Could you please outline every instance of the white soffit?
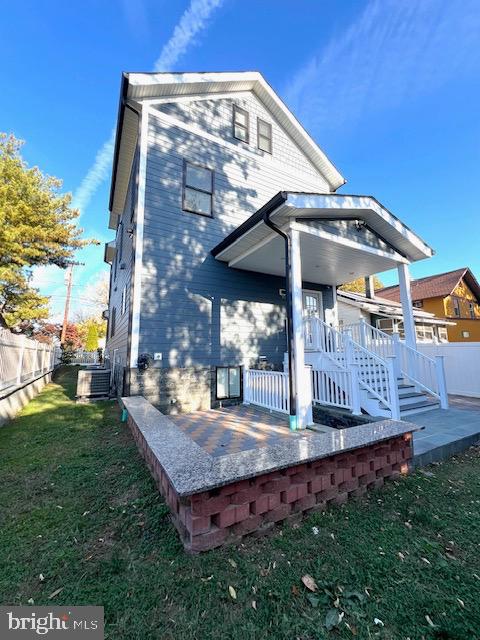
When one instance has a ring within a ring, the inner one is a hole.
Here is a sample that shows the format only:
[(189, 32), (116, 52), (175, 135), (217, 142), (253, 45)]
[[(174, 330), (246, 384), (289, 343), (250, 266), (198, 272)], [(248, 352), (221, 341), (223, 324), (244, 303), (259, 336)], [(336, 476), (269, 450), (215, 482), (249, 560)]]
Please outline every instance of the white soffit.
[(118, 222), (118, 216), (123, 213), (134, 158), (137, 144), (138, 134), (138, 115), (130, 109), (125, 107), (122, 130), (120, 134), (120, 143), (118, 157), (119, 158), (116, 169), (115, 186), (109, 221), (109, 229), (116, 229)]
[[(377, 272), (392, 268), (399, 262), (404, 261), (412, 262), (433, 256), (433, 251), (426, 243), (379, 203), (376, 199), (370, 196), (356, 196), (337, 194), (299, 194), (287, 193), (285, 202), (269, 215), (272, 222), (281, 227), (297, 220), (301, 229), (310, 218), (325, 219), (338, 217), (364, 220), (370, 228), (398, 252), (397, 261), (388, 260), (389, 256), (384, 256), (391, 266), (379, 268)], [(262, 244), (273, 232), (261, 221), (238, 237), (215, 257), (229, 263), (237, 261), (238, 257), (252, 251), (258, 243)], [(353, 276), (369, 275), (366, 273)], [(340, 243), (339, 238), (335, 244)]]

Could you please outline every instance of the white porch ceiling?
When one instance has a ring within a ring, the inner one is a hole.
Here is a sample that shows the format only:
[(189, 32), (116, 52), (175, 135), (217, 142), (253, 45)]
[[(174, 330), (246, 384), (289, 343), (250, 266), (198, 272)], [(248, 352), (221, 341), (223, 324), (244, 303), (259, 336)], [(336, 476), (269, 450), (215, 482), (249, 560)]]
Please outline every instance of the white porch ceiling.
[[(337, 285), (365, 276), (395, 268), (399, 263), (416, 261), (431, 256), (434, 252), (424, 241), (373, 198), (369, 196), (354, 196), (335, 194), (286, 194), (278, 194), (271, 202), (278, 203), (281, 195), (284, 200), (270, 210), (270, 220), (277, 226), (286, 231), (291, 225), (299, 230), (301, 239), (302, 269), (302, 278), (309, 282)], [(214, 249), (213, 253), (217, 259), (228, 263), (230, 267), (276, 275), (285, 275), (285, 255), (283, 239), (264, 223), (261, 213), (269, 208), (269, 202)], [(378, 248), (362, 244), (361, 234), (357, 234), (359, 239), (336, 234), (307, 222), (312, 219), (327, 221), (333, 218), (363, 221), (380, 240)]]
[[(357, 249), (336, 244), (309, 234), (301, 232), (302, 277), (304, 281), (321, 284), (339, 285), (357, 278), (394, 268), (398, 264), (395, 260), (376, 255)], [(229, 265), (235, 268), (262, 273), (285, 276), (285, 259), (284, 242), (281, 237), (272, 233), (268, 241), (250, 254), (232, 261)]]

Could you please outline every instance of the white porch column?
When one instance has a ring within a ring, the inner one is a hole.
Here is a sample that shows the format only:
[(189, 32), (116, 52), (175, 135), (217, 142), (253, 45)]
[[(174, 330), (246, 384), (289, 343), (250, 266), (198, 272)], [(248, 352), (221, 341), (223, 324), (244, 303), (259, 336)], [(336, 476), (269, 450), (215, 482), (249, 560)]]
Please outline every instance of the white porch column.
[(293, 350), (293, 374), (296, 404), (297, 428), (302, 429), (313, 423), (312, 414), (311, 385), (310, 376), (306, 375), (305, 367), (304, 346), (303, 313), (301, 256), (300, 247), (300, 232), (291, 228), (289, 232), (291, 243), (290, 283), (292, 295), (292, 308), (293, 342), (291, 346)]
[(408, 264), (402, 263), (397, 266), (399, 278), (400, 298), (402, 306), (402, 310), (404, 323), (405, 339), (406, 345), (416, 350), (416, 336), (410, 285), (410, 274)]

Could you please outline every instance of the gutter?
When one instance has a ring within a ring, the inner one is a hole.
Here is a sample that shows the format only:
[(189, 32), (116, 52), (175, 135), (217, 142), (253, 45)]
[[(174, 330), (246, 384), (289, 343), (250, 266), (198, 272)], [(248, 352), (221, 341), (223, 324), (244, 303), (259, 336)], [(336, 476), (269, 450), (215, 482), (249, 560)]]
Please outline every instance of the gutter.
[[(221, 253), (226, 249), (245, 233), (260, 222), (264, 221), (270, 228), (274, 228), (264, 220), (266, 215), (268, 220), (270, 214), (287, 201), (289, 193), (282, 191), (278, 193), (259, 209), (243, 223), (227, 236), (227, 237), (211, 250), (211, 254), (215, 257)], [(277, 230), (276, 226), (273, 230)]]
[(290, 266), (291, 262), (290, 257), (291, 253), (289, 236), (285, 233), (270, 220), (270, 216), (277, 207), (270, 207), (264, 211), (262, 218), (266, 226), (267, 226), (283, 238), (285, 246), (285, 263), (286, 297), (287, 333), (288, 372), (289, 392), (289, 425), (291, 430), (297, 430), (296, 407), (296, 403), (293, 374), (294, 368), (294, 356), (292, 348), (293, 342), (292, 302), (292, 292), (290, 284), (291, 280)]

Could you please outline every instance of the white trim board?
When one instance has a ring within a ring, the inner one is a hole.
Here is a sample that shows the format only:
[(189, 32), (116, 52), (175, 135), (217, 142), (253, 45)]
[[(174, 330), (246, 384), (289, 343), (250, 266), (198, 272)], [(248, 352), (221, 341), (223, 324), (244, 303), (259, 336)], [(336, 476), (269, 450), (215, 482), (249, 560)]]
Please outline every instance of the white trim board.
[(146, 170), (148, 146), (148, 123), (150, 112), (149, 106), (145, 106), (142, 110), (141, 116), (140, 139), (140, 150), (138, 184), (137, 205), (135, 228), (135, 257), (133, 277), (133, 295), (132, 312), (131, 335), (130, 358), (130, 368), (136, 368), (139, 352), (140, 324), (141, 290), (142, 280), (143, 260), (144, 222), (145, 199)]

